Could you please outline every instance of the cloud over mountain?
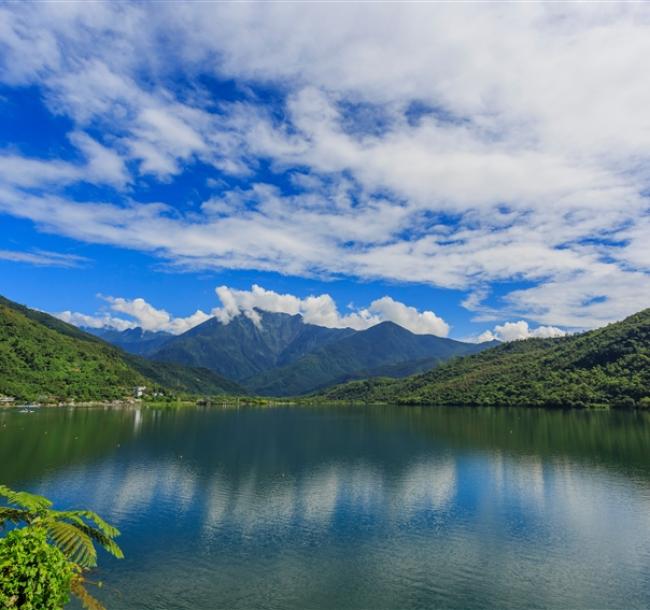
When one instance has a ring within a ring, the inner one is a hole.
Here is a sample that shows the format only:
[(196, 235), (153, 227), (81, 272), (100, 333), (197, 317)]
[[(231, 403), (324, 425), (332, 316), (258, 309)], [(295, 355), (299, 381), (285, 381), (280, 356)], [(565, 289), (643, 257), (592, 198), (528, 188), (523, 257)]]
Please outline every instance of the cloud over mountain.
[(501, 325), (496, 325), (493, 330), (487, 330), (480, 335), (477, 339), (478, 343), (496, 340), (506, 342), (514, 341), (532, 338), (551, 338), (565, 336), (567, 332), (559, 328), (551, 326), (540, 326), (536, 328), (530, 328), (526, 321), (519, 321), (517, 322), (507, 322)]
[(137, 327), (152, 331), (163, 331), (180, 334), (215, 316), (222, 324), (227, 324), (238, 315), (246, 315), (257, 324), (261, 323), (257, 310), (294, 315), (300, 314), (306, 323), (332, 328), (352, 328), (358, 330), (365, 329), (384, 321), (392, 321), (416, 334), (428, 334), (446, 337), (451, 327), (432, 311), (420, 311), (386, 296), (372, 301), (367, 308), (356, 309), (341, 315), (333, 298), (328, 294), (301, 298), (291, 294), (281, 294), (254, 284), (250, 290), (241, 290), (219, 285), (215, 290), (222, 306), (213, 308), (209, 314), (199, 310), (187, 317), (175, 317), (163, 309), (158, 309), (141, 298), (130, 299), (99, 295), (108, 305), (111, 312), (125, 314), (127, 318), (115, 316), (107, 311), (92, 315), (68, 311), (60, 312), (54, 315), (67, 322), (92, 328), (111, 327), (120, 330)]
[(387, 296), (372, 301), (369, 306), (346, 314), (340, 313), (335, 302), (329, 294), (310, 296), (302, 299), (290, 294), (282, 294), (253, 285), (251, 290), (237, 290), (224, 286), (217, 287), (216, 292), (223, 306), (212, 311), (214, 315), (224, 323), (228, 323), (233, 317), (242, 313), (248, 316), (255, 321), (259, 319), (255, 312), (255, 308), (267, 311), (302, 315), (306, 323), (333, 328), (350, 328), (361, 330), (384, 321), (392, 321), (417, 334), (430, 334), (446, 337), (449, 331), (449, 325), (432, 311), (420, 312), (415, 308), (396, 301)]

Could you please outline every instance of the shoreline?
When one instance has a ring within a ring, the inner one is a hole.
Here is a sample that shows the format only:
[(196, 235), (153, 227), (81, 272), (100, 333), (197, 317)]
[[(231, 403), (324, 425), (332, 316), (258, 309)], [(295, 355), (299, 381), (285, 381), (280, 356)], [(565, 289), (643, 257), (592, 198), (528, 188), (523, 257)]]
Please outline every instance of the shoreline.
[(309, 407), (328, 406), (353, 407), (364, 406), (373, 407), (396, 406), (407, 408), (418, 407), (440, 407), (476, 409), (481, 408), (493, 408), (540, 409), (550, 411), (573, 411), (592, 412), (615, 411), (643, 412), (648, 410), (641, 408), (624, 408), (602, 403), (584, 406), (524, 404), (467, 404), (415, 403), (395, 401), (331, 400), (295, 397), (286, 399), (269, 397), (250, 398), (236, 397), (228, 397), (221, 399), (208, 399), (204, 398), (161, 401), (136, 399), (77, 401), (64, 401), (43, 403), (24, 401), (4, 402), (0, 404), (0, 410), (23, 409), (88, 408), (111, 408), (122, 409), (145, 408), (192, 408), (203, 407), (234, 408), (255, 406), (260, 407)]
[(183, 399), (164, 401), (133, 399), (78, 401), (41, 402), (17, 401), (0, 403), (0, 410), (7, 409), (35, 409), (78, 408), (139, 408), (146, 407), (169, 408), (210, 407), (269, 406), (286, 406), (291, 405), (296, 406), (301, 404), (295, 400), (289, 400), (262, 398), (254, 398), (246, 399), (229, 397), (224, 399)]

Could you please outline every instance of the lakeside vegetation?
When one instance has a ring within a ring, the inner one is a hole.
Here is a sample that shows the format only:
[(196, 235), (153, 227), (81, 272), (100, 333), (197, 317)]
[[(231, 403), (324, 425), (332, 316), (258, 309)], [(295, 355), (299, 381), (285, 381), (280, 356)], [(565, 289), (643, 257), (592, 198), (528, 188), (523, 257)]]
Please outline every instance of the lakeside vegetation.
[(650, 408), (650, 308), (621, 321), (586, 333), (553, 339), (531, 339), (504, 344), (476, 355), (455, 359), (427, 373), (399, 380), (382, 378), (354, 382), (334, 387), (311, 397), (315, 401), (346, 401), (409, 404), (564, 407), (569, 408), (602, 407), (625, 408)]

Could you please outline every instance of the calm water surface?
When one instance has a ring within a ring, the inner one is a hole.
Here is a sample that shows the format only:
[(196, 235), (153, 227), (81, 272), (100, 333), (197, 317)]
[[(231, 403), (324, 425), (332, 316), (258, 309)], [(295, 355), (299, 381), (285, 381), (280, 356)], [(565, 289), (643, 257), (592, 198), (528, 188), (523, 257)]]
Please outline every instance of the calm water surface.
[(87, 507), (97, 510), (122, 530), (123, 562), (103, 555), (98, 576), (108, 584), (98, 595), (113, 610), (281, 609), (546, 608), (650, 608), (650, 419), (642, 414), (531, 411), (504, 409), (398, 408), (320, 408), (316, 409), (168, 410), (114, 410), (52, 409), (24, 415), (13, 409), (0, 411), (0, 481), (50, 496), (60, 507)]

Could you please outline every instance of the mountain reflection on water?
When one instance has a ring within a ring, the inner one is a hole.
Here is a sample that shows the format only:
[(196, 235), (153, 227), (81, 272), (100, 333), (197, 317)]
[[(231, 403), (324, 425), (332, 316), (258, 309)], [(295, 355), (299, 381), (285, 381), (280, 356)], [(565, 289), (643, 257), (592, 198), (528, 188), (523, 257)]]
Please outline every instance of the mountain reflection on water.
[(650, 417), (636, 413), (594, 413), (504, 409), (318, 407), (311, 409), (172, 410), (54, 409), (28, 415), (11, 410), (0, 412), (0, 480), (50, 496), (59, 506), (88, 506), (120, 526), (126, 559), (121, 562), (102, 557), (101, 577), (110, 585), (101, 595), (113, 608), (259, 608), (579, 607), (650, 607)]

